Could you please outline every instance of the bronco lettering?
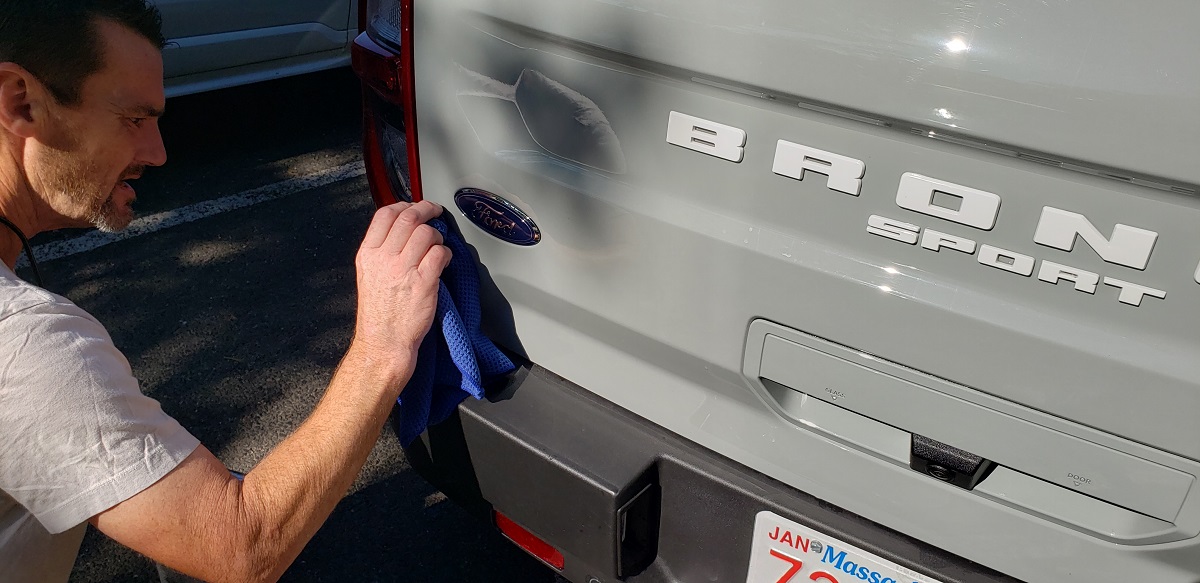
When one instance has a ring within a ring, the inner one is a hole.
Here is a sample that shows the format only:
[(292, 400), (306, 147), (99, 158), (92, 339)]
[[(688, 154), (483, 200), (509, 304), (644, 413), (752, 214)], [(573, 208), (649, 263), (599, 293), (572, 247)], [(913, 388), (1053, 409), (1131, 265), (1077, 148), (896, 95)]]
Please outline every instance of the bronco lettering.
[[(1139, 307), (1146, 296), (1165, 299), (1166, 291), (1050, 261), (1037, 258), (952, 234), (923, 228), (919, 225), (872, 214), (867, 220), (867, 232), (910, 245), (916, 245), (933, 252), (949, 249), (976, 256), (978, 263), (1028, 278), (1037, 272), (1037, 280), (1055, 285), (1064, 280), (1072, 283), (1077, 291), (1095, 295), (1100, 282), (1119, 289), (1118, 302)], [(1146, 270), (1159, 235), (1156, 231), (1117, 223), (1107, 238), (1085, 215), (1045, 205), (1033, 236), (1034, 243), (1072, 253), (1077, 240), (1082, 239), (1103, 261), (1139, 270)], [(901, 177), (896, 196), (896, 204), (903, 209), (985, 231), (993, 230), (997, 222), (1002, 200), (997, 194), (905, 171)], [(783, 140), (778, 140), (772, 169), (774, 173), (803, 182), (810, 172), (825, 175), (827, 189), (855, 196), (859, 196), (866, 169), (862, 160)], [(667, 139), (669, 143), (739, 163), (743, 160), (747, 136), (744, 130), (671, 111)], [(1199, 265), (1193, 277), (1200, 284)]]

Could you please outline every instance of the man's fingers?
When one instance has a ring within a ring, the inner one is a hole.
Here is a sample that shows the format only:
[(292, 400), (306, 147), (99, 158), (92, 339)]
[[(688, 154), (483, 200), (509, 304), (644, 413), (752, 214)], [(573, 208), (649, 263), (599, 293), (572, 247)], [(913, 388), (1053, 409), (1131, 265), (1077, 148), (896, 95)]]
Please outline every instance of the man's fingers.
[(434, 279), (439, 278), (444, 270), (449, 264), (453, 255), (452, 251), (447, 247), (441, 245), (437, 245), (429, 249), (421, 261), (418, 267), (418, 271), (422, 276)]
[(419, 225), (409, 238), (400, 254), (400, 261), (403, 266), (417, 267), (431, 248), (442, 245), (443, 238), (440, 232), (428, 225)]
[(396, 253), (402, 252), (416, 228), (441, 215), (442, 207), (428, 201), (422, 201), (406, 208), (396, 217), (381, 247)]
[(382, 245), (400, 212), (409, 207), (411, 203), (402, 202), (380, 208), (375, 213), (364, 237), (361, 247), (366, 248), (375, 248)]

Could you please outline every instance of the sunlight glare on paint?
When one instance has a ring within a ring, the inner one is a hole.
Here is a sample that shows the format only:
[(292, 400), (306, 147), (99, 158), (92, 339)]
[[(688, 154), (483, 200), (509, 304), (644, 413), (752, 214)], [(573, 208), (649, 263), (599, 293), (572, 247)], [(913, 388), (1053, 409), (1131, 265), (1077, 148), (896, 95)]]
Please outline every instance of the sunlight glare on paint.
[(957, 53), (965, 51), (971, 47), (960, 37), (956, 37), (944, 43), (945, 48), (951, 52)]

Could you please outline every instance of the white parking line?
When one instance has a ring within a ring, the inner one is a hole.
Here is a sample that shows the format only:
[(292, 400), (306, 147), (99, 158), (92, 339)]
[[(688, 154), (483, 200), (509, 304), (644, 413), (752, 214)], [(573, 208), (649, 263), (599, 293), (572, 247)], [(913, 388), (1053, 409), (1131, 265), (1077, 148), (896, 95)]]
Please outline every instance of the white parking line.
[[(339, 166), (252, 189), (218, 199), (206, 201), (136, 219), (123, 231), (116, 233), (92, 231), (76, 238), (39, 245), (33, 249), (34, 255), (40, 264), (96, 249), (103, 246), (234, 210), (277, 199), (290, 195), (364, 175), (364, 163), (360, 160)], [(27, 266), (27, 260), (23, 255), (17, 267)]]

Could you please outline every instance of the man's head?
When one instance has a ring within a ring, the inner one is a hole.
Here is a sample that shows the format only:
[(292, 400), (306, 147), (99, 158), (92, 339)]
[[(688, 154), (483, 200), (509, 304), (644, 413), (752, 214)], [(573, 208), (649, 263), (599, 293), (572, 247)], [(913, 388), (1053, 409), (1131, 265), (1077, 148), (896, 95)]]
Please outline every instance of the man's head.
[(109, 231), (125, 228), (133, 217), (131, 205), (136, 195), (125, 181), (139, 176), (145, 167), (163, 164), (166, 156), (156, 122), (164, 107), (161, 50), (164, 43), (159, 13), (144, 0), (1, 0), (0, 5), (0, 155), (0, 171), (20, 174), (16, 179), (3, 176), (3, 188), (28, 190), (44, 208), (35, 229), (93, 225)]

